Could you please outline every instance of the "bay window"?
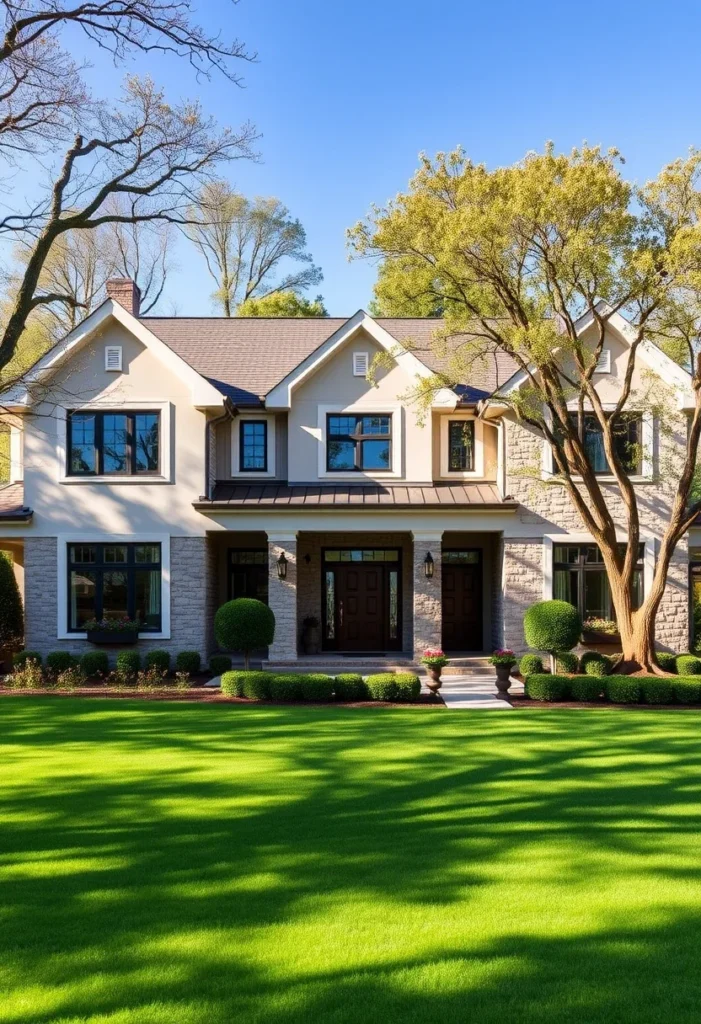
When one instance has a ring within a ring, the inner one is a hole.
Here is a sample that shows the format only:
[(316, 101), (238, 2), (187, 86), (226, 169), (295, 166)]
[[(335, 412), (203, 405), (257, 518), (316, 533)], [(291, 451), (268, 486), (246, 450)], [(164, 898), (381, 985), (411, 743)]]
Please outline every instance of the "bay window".
[(161, 628), (161, 545), (157, 543), (93, 543), (69, 543), (67, 564), (68, 576), (68, 632), (83, 632), (87, 621), (93, 620), (124, 618), (139, 622), (140, 632), (159, 632)]
[[(602, 556), (598, 546), (593, 544), (555, 544), (553, 552), (553, 599), (566, 601), (577, 608), (584, 621), (595, 619), (615, 621), (615, 610), (613, 606), (608, 579)], [(639, 608), (643, 600), (643, 570), (644, 544), (640, 544), (633, 580), (633, 609)], [(625, 552), (625, 545), (621, 545), (621, 554)]]

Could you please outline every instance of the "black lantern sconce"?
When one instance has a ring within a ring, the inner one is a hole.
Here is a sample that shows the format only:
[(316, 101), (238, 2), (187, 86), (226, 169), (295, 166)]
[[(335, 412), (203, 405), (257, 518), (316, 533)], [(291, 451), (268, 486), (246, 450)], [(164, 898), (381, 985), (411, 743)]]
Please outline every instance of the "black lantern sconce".
[(285, 556), (284, 552), (282, 552), (279, 557), (277, 561), (277, 567), (278, 577), (281, 581), (286, 579), (288, 562)]
[(434, 572), (434, 560), (430, 552), (428, 552), (424, 560), (424, 570), (426, 578), (429, 579), (433, 578)]

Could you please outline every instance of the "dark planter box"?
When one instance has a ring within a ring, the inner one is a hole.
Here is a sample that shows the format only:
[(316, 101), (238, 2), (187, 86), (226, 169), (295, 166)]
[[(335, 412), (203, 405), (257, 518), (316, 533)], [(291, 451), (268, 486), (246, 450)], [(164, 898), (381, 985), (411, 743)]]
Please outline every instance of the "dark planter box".
[(613, 634), (590, 630), (584, 630), (582, 634), (582, 640), (584, 644), (595, 645), (603, 645), (605, 644), (620, 645), (620, 635), (617, 633)]
[(138, 630), (88, 630), (87, 635), (88, 642), (98, 645), (132, 645), (136, 643), (138, 639)]

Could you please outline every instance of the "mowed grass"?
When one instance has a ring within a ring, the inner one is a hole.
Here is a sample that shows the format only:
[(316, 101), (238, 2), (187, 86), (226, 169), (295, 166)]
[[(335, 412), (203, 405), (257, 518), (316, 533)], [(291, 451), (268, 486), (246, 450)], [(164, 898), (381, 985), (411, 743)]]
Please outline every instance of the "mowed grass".
[(698, 1022), (701, 1002), (701, 714), (690, 712), (591, 711), (465, 712), (401, 709), (286, 708), (17, 697), (0, 702), (0, 1019), (4, 1022), (108, 1022), (112, 1024), (394, 1024), (438, 1024)]

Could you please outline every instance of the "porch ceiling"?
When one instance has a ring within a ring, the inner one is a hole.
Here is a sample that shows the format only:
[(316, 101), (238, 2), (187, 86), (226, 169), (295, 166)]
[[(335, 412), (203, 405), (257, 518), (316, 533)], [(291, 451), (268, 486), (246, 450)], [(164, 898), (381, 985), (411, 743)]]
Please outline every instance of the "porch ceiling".
[(430, 485), (351, 485), (337, 484), (329, 485), (251, 484), (218, 482), (211, 499), (201, 498), (193, 504), (198, 511), (246, 509), (253, 507), (273, 507), (277, 510), (322, 507), (330, 509), (360, 509), (376, 510), (380, 507), (402, 509), (414, 509), (421, 507), (469, 508), (475, 510), (494, 509), (507, 510), (514, 509), (519, 505), (514, 500), (502, 500), (494, 483), (438, 483)]

